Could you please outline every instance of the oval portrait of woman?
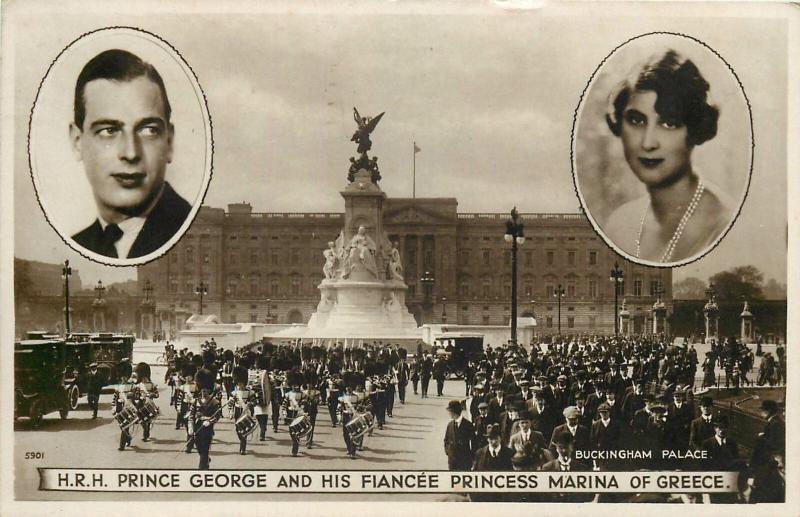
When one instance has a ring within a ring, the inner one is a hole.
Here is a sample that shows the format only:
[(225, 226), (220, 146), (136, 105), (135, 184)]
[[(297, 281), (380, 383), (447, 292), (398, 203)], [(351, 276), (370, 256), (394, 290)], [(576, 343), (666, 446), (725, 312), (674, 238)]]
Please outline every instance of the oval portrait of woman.
[(42, 80), (30, 119), (29, 158), (32, 178), (40, 205), (49, 223), (68, 245), (89, 259), (109, 265), (128, 266), (143, 264), (160, 256), (177, 242), (190, 225), (201, 205), (212, 175), (212, 139), (210, 119), (204, 95), (192, 70), (175, 49), (155, 35), (134, 28), (109, 28), (92, 32), (74, 41), (56, 57)]
[(703, 43), (690, 37), (672, 34), (649, 34), (632, 39), (612, 52), (598, 68), (588, 84), (577, 112), (573, 134), (573, 176), (581, 205), (595, 229), (608, 244), (631, 261), (652, 266), (678, 266), (696, 260), (711, 250), (731, 228), (745, 200), (752, 170), (753, 137), (749, 104), (738, 78), (722, 57)]

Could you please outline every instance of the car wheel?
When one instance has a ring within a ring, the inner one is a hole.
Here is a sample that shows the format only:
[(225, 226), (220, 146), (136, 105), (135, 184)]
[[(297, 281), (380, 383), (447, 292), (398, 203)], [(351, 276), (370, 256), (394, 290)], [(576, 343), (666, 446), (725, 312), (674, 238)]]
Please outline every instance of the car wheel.
[(32, 404), (29, 411), (29, 416), (32, 428), (37, 429), (41, 424), (43, 419), (44, 413), (43, 402), (37, 398)]
[(77, 385), (72, 385), (68, 390), (67, 394), (69, 407), (70, 410), (77, 410), (79, 402), (80, 395), (80, 391)]

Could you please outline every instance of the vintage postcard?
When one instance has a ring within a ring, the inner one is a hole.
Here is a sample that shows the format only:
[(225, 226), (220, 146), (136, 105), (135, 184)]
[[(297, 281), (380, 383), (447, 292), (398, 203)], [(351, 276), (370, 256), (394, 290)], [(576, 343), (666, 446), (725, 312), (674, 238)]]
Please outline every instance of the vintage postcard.
[(214, 515), (267, 511), (322, 515), (462, 511), (470, 513), (608, 513), (638, 502), (640, 511), (791, 515), (798, 452), (790, 439), (796, 405), (789, 403), (796, 367), (792, 347), (798, 331), (789, 295), (796, 294), (797, 176), (797, 8), (781, 4), (495, 1), (478, 2), (49, 2), (5, 2), (2, 9), (2, 326), (2, 514), (192, 511)]

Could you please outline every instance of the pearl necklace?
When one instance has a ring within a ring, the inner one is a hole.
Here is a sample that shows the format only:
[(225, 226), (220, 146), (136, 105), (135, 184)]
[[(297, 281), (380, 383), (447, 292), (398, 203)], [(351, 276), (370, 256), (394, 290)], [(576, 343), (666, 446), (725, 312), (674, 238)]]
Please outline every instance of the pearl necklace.
[[(676, 247), (689, 220), (695, 211), (703, 194), (705, 187), (701, 179), (699, 181), (693, 196), (673, 234), (660, 258), (660, 262), (669, 262)], [(647, 206), (642, 217), (636, 241), (636, 257), (640, 258), (640, 247), (641, 239), (646, 218), (652, 203), (652, 200)]]

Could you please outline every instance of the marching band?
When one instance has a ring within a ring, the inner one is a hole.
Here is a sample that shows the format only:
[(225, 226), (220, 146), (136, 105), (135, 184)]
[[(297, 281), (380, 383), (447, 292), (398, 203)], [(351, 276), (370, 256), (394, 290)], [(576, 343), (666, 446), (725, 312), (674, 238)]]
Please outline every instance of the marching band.
[[(170, 405), (175, 408), (175, 429), (186, 429), (186, 440), (178, 452), (190, 453), (197, 448), (200, 469), (208, 469), (215, 424), (224, 417), (231, 420), (239, 442), (239, 454), (247, 455), (247, 443), (258, 431), (259, 441), (265, 441), (271, 415), (273, 433), (285, 425), (291, 440), (291, 456), (297, 456), (301, 447), (312, 449), (320, 404), (327, 407), (331, 428), (341, 426), (348, 457), (355, 459), (358, 450), (364, 450), (364, 441), (377, 429), (383, 429), (387, 418), (392, 416), (396, 395), (405, 404), (405, 388), (411, 374), (405, 349), (394, 347), (326, 348), (306, 345), (276, 346), (267, 342), (234, 350), (219, 351), (213, 343), (204, 345), (200, 355), (182, 350), (171, 356), (164, 381), (171, 388)], [(139, 428), (143, 431), (143, 441), (149, 441), (152, 422), (161, 415), (153, 399), (158, 397), (158, 389), (151, 379), (150, 366), (139, 362), (134, 372), (127, 358), (118, 365), (119, 383), (116, 387), (113, 405), (115, 418), (121, 429), (119, 451), (130, 445)]]

